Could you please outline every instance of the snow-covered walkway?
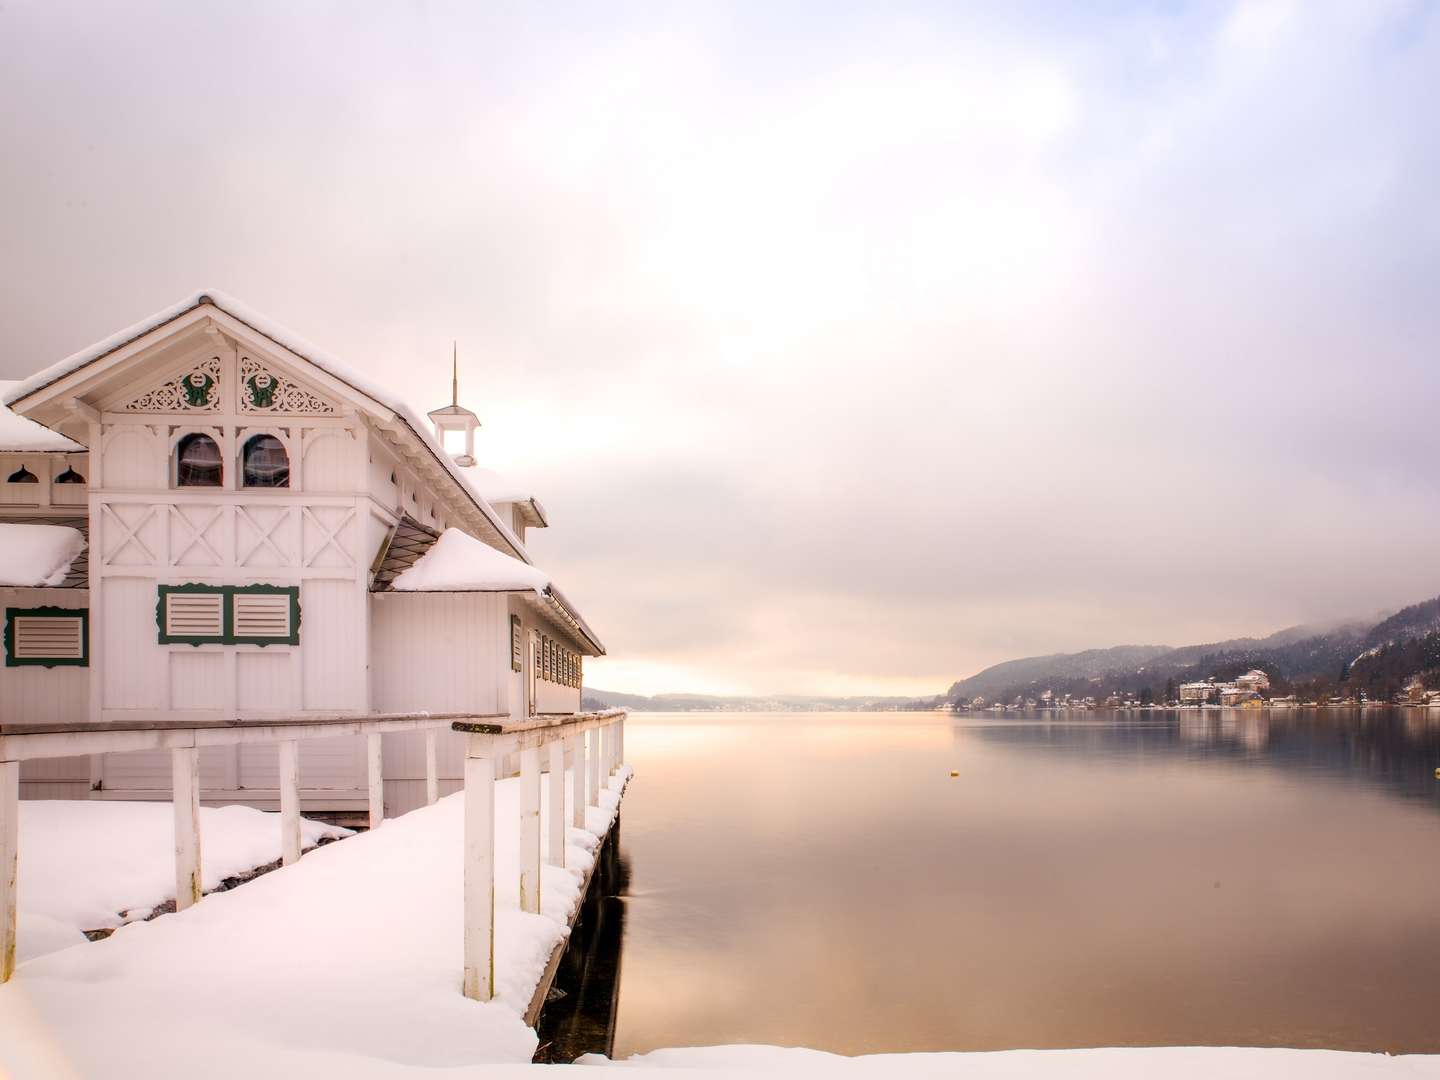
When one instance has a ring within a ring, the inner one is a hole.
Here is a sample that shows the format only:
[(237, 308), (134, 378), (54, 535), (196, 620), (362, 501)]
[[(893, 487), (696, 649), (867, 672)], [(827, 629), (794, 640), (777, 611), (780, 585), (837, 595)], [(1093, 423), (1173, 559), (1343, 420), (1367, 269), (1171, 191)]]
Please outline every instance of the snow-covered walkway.
[[(174, 813), (171, 802), (65, 801), (22, 801), (19, 820), (18, 963), (84, 941), (83, 931), (113, 928), (148, 915), (175, 896)], [(280, 836), (276, 815), (237, 805), (201, 810), (204, 891), (218, 887), (224, 879), (241, 875), (280, 858)], [(350, 836), (350, 830), (304, 819), (302, 823), (302, 844), (309, 849), (322, 839)]]
[(565, 934), (596, 845), (617, 812), (618, 791), (601, 790), (601, 807), (587, 810), (586, 829), (568, 829), (567, 868), (543, 867), (541, 915), (518, 910), (518, 779), (496, 784), (496, 1000), (481, 1005), (461, 995), (463, 793), (389, 821), (382, 828), (312, 851), (296, 864), (265, 875), (236, 890), (211, 895), (183, 913), (125, 925), (104, 941), (80, 944), (24, 962), (0, 993), (0, 1076), (188, 1077), (216, 1075), (217, 1063), (237, 1064), (236, 1075), (311, 1070), (319, 1058), (441, 1066), (530, 1060), (537, 1039), (521, 1018), (554, 946)]

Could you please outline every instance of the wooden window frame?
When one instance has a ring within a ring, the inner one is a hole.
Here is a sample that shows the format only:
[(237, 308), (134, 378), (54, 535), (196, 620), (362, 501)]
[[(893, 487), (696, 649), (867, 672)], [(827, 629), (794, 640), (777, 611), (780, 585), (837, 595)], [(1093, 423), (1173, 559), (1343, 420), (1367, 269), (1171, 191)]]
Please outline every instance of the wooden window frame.
[[(159, 644), (208, 645), (252, 645), (263, 647), (270, 645), (298, 646), (301, 617), (298, 585), (285, 586), (261, 583), (246, 585), (217, 585), (197, 583), (186, 583), (179, 585), (159, 585), (156, 614)], [(290, 602), (290, 632), (288, 636), (236, 636), (234, 632), (234, 597), (238, 595), (288, 595)], [(221, 594), (221, 632), (217, 635), (171, 635), (166, 632), (167, 596), (177, 593), (186, 594)]]
[[(6, 607), (4, 635), (5, 661), (6, 667), (35, 666), (51, 667), (62, 666), (74, 666), (89, 667), (90, 649), (88, 608), (67, 608), (52, 606), (31, 608)], [(81, 623), (81, 657), (18, 657), (14, 656), (15, 638), (15, 618), (78, 618)]]

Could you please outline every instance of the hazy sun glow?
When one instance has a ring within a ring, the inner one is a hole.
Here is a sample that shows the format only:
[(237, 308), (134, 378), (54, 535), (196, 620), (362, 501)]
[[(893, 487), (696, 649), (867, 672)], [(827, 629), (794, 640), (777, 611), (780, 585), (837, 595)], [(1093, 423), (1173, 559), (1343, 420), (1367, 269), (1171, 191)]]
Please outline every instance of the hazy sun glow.
[(0, 92), (27, 105), (0, 116), (0, 188), (7, 200), (0, 376), (20, 377), (206, 284), (222, 288), (405, 393), (421, 411), (449, 403), (451, 340), (459, 340), (461, 402), (480, 414), (479, 463), (525, 477), (553, 522), (530, 543), (612, 652), (587, 668), (590, 684), (628, 691), (938, 693), (953, 679), (1007, 657), (1129, 642), (1186, 644), (1406, 603), (1434, 594), (1436, 408), (1439, 129), (1424, 111), (1440, 90), (1440, 16), (1433, 4), (1265, 1), (1222, 5), (1001, 5), (984, 12), (906, 3), (865, 10), (744, 4), (632, 10), (259, 4), (133, 16), (84, 4), (8, 5), (0, 13)]

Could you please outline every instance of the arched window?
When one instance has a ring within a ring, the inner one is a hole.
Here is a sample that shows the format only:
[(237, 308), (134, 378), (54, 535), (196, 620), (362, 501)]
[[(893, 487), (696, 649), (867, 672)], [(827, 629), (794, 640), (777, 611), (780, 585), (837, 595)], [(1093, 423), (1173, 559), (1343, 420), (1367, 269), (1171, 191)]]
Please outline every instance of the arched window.
[(7, 482), (12, 483), (26, 483), (24, 484), (38, 483), (38, 477), (22, 465), (20, 469), (13, 473), (9, 476)]
[(85, 477), (76, 471), (67, 462), (67, 468), (61, 473), (55, 477), (55, 484), (73, 484), (82, 485), (86, 483)]
[(201, 433), (190, 433), (179, 439), (176, 450), (176, 486), (218, 487), (222, 485), (222, 459), (218, 445), (211, 436)]
[(270, 434), (258, 434), (245, 441), (242, 453), (242, 487), (288, 487), (290, 472), (288, 453), (280, 439)]

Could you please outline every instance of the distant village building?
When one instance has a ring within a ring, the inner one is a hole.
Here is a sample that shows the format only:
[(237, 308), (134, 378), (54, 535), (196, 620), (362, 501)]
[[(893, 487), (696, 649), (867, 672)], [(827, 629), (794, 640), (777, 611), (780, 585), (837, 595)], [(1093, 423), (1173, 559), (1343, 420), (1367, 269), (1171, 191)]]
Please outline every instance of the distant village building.
[(1185, 705), (1198, 705), (1218, 702), (1219, 694), (1219, 688), (1211, 681), (1201, 681), (1182, 684), (1178, 689), (1180, 704)]
[(1268, 676), (1263, 670), (1253, 669), (1235, 679), (1235, 685), (1241, 689), (1257, 693), (1270, 689), (1270, 681)]

